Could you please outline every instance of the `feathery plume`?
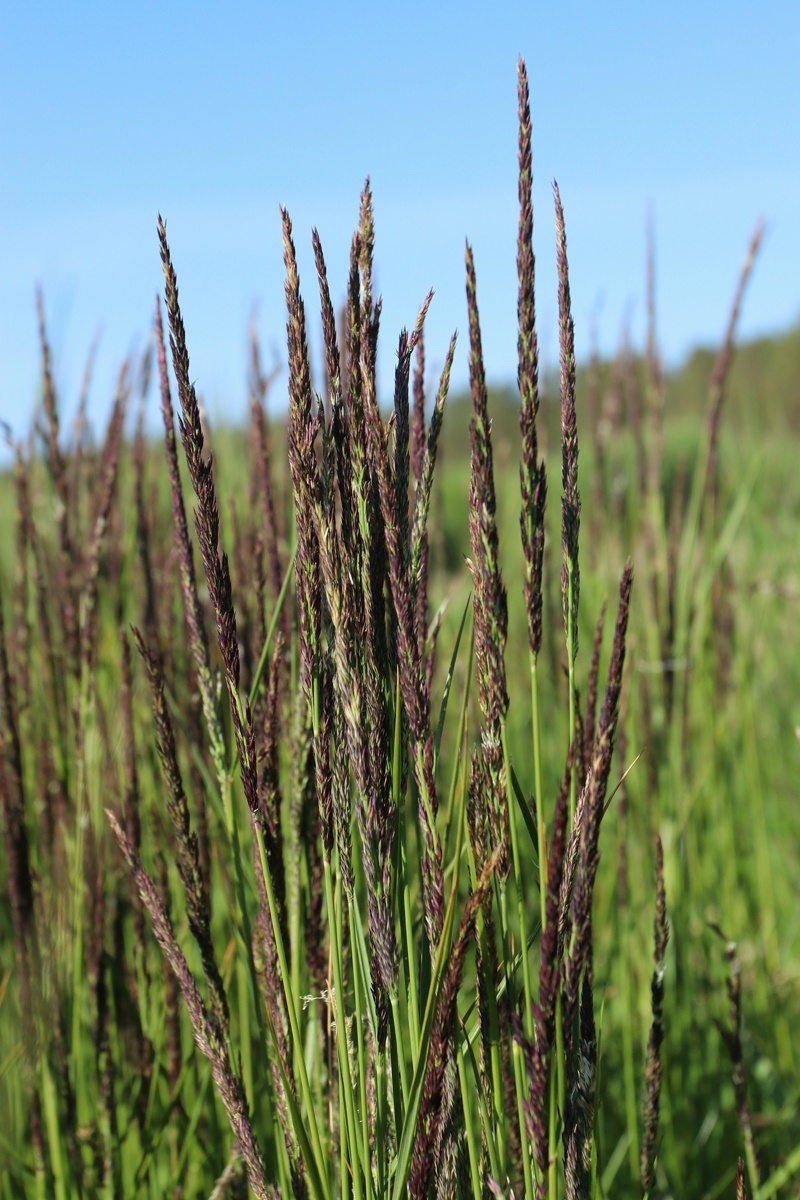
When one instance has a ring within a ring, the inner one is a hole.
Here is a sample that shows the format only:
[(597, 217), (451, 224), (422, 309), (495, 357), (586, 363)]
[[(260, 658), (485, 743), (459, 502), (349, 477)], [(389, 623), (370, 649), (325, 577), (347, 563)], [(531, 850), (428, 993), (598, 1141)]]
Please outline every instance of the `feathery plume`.
[[(466, 246), (467, 295), (470, 341), (470, 380), (473, 404), (473, 415), (470, 425), (471, 454), (469, 523), (472, 563), (476, 672), (480, 705), (483, 716), (481, 731), (482, 753), (487, 766), (491, 798), (490, 813), (493, 848), (506, 841), (508, 817), (501, 738), (501, 728), (508, 709), (504, 655), (508, 622), (506, 593), (500, 569), (491, 433), (478, 312), (474, 260), (471, 246)], [(504, 875), (508, 866), (504, 863), (500, 872)]]

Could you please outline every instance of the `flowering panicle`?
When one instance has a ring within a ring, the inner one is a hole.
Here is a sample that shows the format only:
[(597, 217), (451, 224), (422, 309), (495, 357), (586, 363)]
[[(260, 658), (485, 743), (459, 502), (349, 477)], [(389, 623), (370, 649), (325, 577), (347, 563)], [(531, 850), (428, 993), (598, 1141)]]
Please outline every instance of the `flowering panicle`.
[(155, 335), (160, 387), (161, 409), (165, 433), (165, 450), (170, 488), (173, 531), (177, 549), (178, 566), (186, 623), (200, 691), (212, 758), (219, 777), (226, 769), (224, 743), (217, 706), (220, 688), (211, 671), (209, 647), (197, 585), (193, 549), (189, 536), (179, 470), (173, 412), (168, 373), (160, 300), (156, 299), (155, 311)]
[(520, 428), (522, 439), (522, 459), (520, 470), (522, 504), (520, 520), (525, 569), (524, 590), (528, 620), (529, 645), (534, 659), (538, 658), (542, 642), (544, 522), (546, 499), (546, 470), (544, 460), (539, 460), (537, 421), (539, 404), (538, 367), (538, 345), (535, 314), (535, 258), (533, 250), (532, 138), (528, 80), (525, 65), (520, 58), (518, 68), (519, 123), (519, 202), (520, 208), (517, 248), (518, 299), (518, 358), (517, 381), (520, 398)]
[(476, 292), (476, 279), (472, 250), (468, 243), (466, 251), (467, 291), (470, 340), (470, 380), (473, 404), (473, 415), (470, 426), (471, 451), (469, 520), (474, 594), (475, 659), (479, 699), (483, 720), (481, 731), (482, 753), (488, 769), (493, 847), (506, 840), (508, 819), (501, 739), (501, 729), (508, 707), (504, 654), (508, 626), (507, 599), (500, 568), (491, 433)]
[(170, 326), (170, 343), (181, 408), (179, 427), (190, 478), (198, 502), (195, 511), (195, 526), (215, 619), (239, 760), (243, 789), (251, 812), (256, 812), (258, 804), (254, 730), (247, 704), (242, 705), (238, 693), (240, 669), (236, 619), (232, 598), (230, 574), (227, 555), (219, 552), (219, 512), (214, 485), (212, 459), (204, 456), (204, 436), (195, 389), (190, 380), (189, 360), (184, 327), (179, 305), (177, 281), (166, 238), (166, 227), (159, 216), (158, 229), (165, 280), (166, 303)]
[(562, 457), (562, 596), (565, 632), (572, 637), (569, 651), (574, 661), (578, 648), (578, 617), (580, 581), (578, 552), (581, 504), (578, 486), (578, 441), (575, 396), (575, 368), (574, 329), (571, 308), (564, 215), (558, 186), (553, 182), (556, 214), (559, 320)]

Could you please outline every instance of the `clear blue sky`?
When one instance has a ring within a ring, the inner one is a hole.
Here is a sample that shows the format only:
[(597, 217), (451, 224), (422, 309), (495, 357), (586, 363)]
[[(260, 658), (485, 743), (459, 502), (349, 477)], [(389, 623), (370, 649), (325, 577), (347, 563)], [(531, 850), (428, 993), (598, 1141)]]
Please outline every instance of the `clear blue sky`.
[[(166, 216), (186, 322), (193, 375), (214, 419), (244, 412), (247, 326), (254, 307), (268, 360), (286, 353), (279, 203), (292, 213), (306, 303), (316, 314), (317, 296), (309, 236), (315, 224), (321, 233), (335, 299), (344, 293), (347, 254), (364, 176), (371, 175), (375, 199), (377, 284), (384, 297), (381, 384), (390, 390), (396, 338), (431, 286), (436, 293), (428, 324), (429, 364), (440, 364), (452, 329), (462, 332), (454, 382), (467, 381), (464, 239), (474, 244), (488, 374), (498, 382), (515, 373), (516, 65), (518, 52), (528, 61), (533, 112), (538, 316), (545, 365), (557, 356), (552, 178), (558, 179), (565, 207), (578, 355), (588, 356), (594, 326), (601, 351), (612, 352), (627, 320), (635, 343), (644, 337), (645, 214), (652, 205), (656, 232), (659, 337), (668, 362), (677, 362), (695, 343), (717, 341), (756, 217), (767, 219), (767, 237), (742, 315), (744, 336), (785, 328), (800, 317), (800, 6), (786, 0), (601, 4), (577, 0), (407, 5), (341, 3), (49, 3), (3, 4), (0, 28), (0, 415), (22, 436), (30, 421), (39, 387), (34, 288), (42, 285), (65, 417), (74, 411), (88, 347), (99, 327), (101, 339), (90, 409), (96, 420), (107, 414), (119, 360), (145, 343), (161, 278), (155, 215)], [(312, 352), (319, 362), (317, 321), (311, 326)]]

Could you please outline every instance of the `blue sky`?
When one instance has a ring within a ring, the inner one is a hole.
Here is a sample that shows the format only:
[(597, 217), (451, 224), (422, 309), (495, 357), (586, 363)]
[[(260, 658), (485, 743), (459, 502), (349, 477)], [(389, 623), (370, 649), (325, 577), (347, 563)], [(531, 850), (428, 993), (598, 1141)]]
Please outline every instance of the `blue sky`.
[[(518, 52), (528, 61), (533, 115), (538, 318), (545, 365), (557, 358), (554, 224), (550, 181), (557, 177), (565, 207), (578, 356), (587, 358), (594, 332), (602, 352), (613, 352), (626, 322), (636, 344), (644, 338), (645, 217), (651, 206), (656, 230), (658, 333), (667, 362), (678, 362), (694, 344), (718, 340), (749, 237), (759, 215), (767, 221), (766, 239), (744, 308), (743, 336), (785, 328), (800, 317), (800, 107), (796, 83), (800, 41), (800, 8), (785, 0), (739, 3), (480, 3), (405, 5), (330, 4), (46, 3), (4, 4), (0, 21), (0, 414), (21, 437), (30, 423), (39, 387), (34, 288), (42, 286), (65, 420), (75, 409), (88, 347), (101, 330), (90, 408), (97, 421), (107, 413), (120, 360), (145, 345), (161, 277), (155, 215), (165, 215), (180, 288), (193, 374), (214, 420), (244, 412), (247, 327), (255, 311), (268, 363), (286, 353), (279, 203), (291, 211), (311, 326), (312, 354), (320, 361), (311, 229), (321, 231), (334, 298), (344, 294), (347, 253), (364, 178), (371, 175), (376, 211), (376, 279), (384, 300), (381, 384), (390, 393), (396, 337), (432, 286), (436, 293), (427, 328), (429, 365), (441, 364), (453, 328), (461, 333), (454, 380), (467, 381), (464, 241), (474, 245), (487, 372), (496, 381), (514, 379), (516, 347), (516, 64)], [(276, 384), (274, 404), (283, 402), (285, 383)]]

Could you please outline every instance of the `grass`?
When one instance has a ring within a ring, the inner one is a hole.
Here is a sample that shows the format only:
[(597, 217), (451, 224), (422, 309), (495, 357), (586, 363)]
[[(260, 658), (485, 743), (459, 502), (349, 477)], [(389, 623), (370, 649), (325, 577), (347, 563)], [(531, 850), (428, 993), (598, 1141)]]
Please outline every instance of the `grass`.
[(249, 436), (215, 436), (214, 462), (194, 386), (171, 249), (158, 222), (166, 291), (153, 330), (165, 452), (123, 434), (126, 409), (150, 393), (151, 359), (124, 368), (103, 446), (62, 436), (42, 303), (43, 448), (17, 446), (14, 476), (0, 480), (8, 537), (0, 548), (0, 714), (4, 889), (10, 901), (0, 913), (0, 1196), (143, 1196), (476, 1197), (788, 1195), (800, 1176), (798, 1092), (798, 817), (791, 803), (799, 689), (792, 546), (799, 496), (789, 448), (758, 457), (725, 434), (724, 402), (740, 296), (711, 376), (705, 422), (669, 422), (657, 349), (579, 378), (574, 358), (564, 211), (555, 189), (561, 353), (558, 439), (540, 396), (535, 314), (530, 119), (524, 65), (519, 64), (519, 440), (493, 428), (479, 318), (480, 250), (466, 249), (471, 459), (448, 450), (449, 380), (455, 336), (434, 390), (424, 368), (426, 297), (411, 329), (400, 334), (391, 418), (379, 411), (375, 365), (381, 306), (372, 291), (372, 193), (363, 190), (342, 314), (332, 306), (322, 246), (313, 235), (326, 355), (320, 398), (312, 383), (290, 215), (283, 213), (289, 371), (286, 452), (263, 417), (268, 381), (253, 343)]

